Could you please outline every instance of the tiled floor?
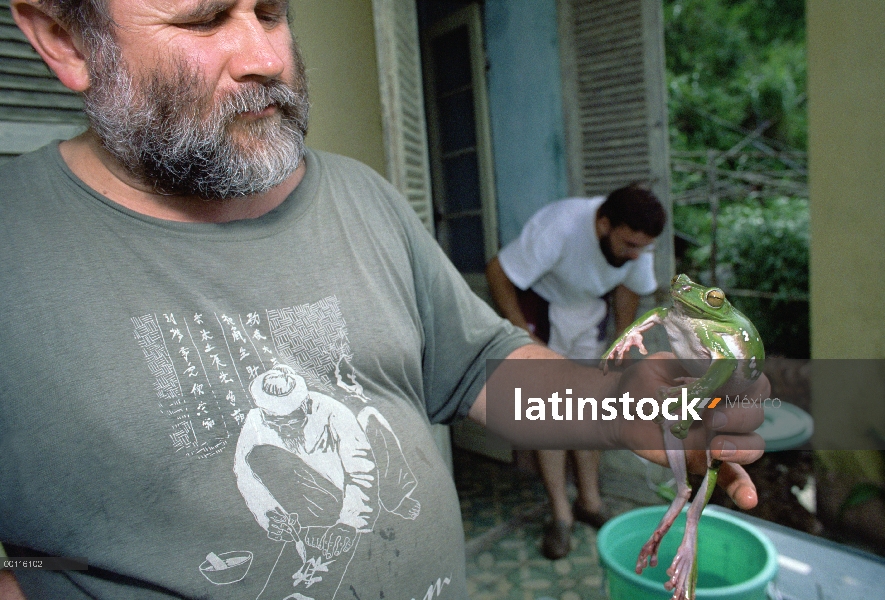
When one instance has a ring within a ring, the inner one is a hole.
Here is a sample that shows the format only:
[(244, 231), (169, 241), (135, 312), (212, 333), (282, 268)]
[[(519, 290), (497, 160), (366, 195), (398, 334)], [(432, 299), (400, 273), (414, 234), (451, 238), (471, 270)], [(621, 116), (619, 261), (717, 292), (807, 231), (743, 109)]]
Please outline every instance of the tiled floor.
[[(547, 502), (543, 486), (536, 475), (516, 469), (514, 465), (498, 462), (466, 451), (456, 450), (454, 455), (455, 477), (460, 498), (467, 542), (468, 583), (472, 600), (601, 600), (605, 598), (603, 575), (596, 548), (596, 531), (588, 526), (578, 523), (572, 539), (573, 550), (566, 558), (556, 561), (545, 559), (540, 551), (541, 530), (547, 515)], [(653, 495), (645, 494), (642, 502), (620, 496), (603, 466), (602, 489), (608, 505), (616, 515), (640, 504), (658, 501)], [(632, 496), (637, 486), (630, 484)]]

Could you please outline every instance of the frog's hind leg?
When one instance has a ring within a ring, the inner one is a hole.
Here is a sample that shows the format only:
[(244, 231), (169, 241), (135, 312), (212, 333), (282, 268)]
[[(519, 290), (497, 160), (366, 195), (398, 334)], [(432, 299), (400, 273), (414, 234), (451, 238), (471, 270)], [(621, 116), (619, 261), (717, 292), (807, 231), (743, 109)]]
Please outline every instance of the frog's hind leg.
[(672, 600), (683, 600), (689, 598), (694, 598), (697, 581), (697, 528), (702, 513), (715, 487), (721, 462), (717, 460), (711, 460), (709, 449), (707, 455), (708, 470), (687, 514), (684, 536), (671, 565), (667, 571), (671, 579), (665, 583), (665, 589), (673, 591)]
[(662, 426), (665, 450), (670, 466), (674, 473), (677, 485), (676, 496), (650, 538), (640, 550), (635, 569), (636, 573), (640, 574), (647, 565), (653, 567), (657, 566), (657, 555), (660, 543), (687, 502), (691, 494), (691, 487), (689, 486), (684, 447), (682, 441), (673, 436), (666, 421), (662, 421)]

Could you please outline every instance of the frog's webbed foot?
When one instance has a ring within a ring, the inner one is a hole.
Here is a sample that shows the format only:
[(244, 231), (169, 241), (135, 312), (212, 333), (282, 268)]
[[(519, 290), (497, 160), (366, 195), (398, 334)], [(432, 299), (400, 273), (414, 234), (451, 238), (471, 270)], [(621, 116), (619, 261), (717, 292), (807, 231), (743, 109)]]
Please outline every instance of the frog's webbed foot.
[(682, 442), (674, 437), (670, 432), (665, 421), (662, 425), (665, 449), (670, 466), (673, 471), (677, 484), (676, 496), (650, 538), (643, 546), (640, 551), (635, 568), (636, 574), (640, 574), (646, 566), (656, 567), (657, 563), (657, 555), (660, 543), (687, 502), (691, 494), (691, 489), (688, 483), (686, 462)]
[(694, 599), (697, 582), (697, 530), (702, 512), (707, 503), (715, 485), (718, 475), (719, 461), (712, 462), (708, 450), (707, 457), (708, 470), (687, 514), (684, 536), (675, 556), (666, 573), (671, 577), (665, 584), (666, 589), (673, 592), (672, 600)]
[(672, 600), (689, 600), (694, 598), (694, 591), (696, 584), (696, 572), (693, 577), (694, 562), (695, 560), (694, 555), (687, 553), (690, 551), (696, 551), (696, 539), (692, 544), (692, 549), (682, 552), (678, 552), (666, 573), (671, 577), (664, 585), (667, 590), (673, 592)]
[(607, 361), (614, 358), (618, 366), (631, 347), (637, 347), (642, 355), (647, 355), (648, 351), (643, 344), (643, 333), (658, 324), (662, 323), (669, 310), (665, 308), (655, 308), (639, 318), (622, 333), (608, 351), (603, 354), (600, 364), (600, 368), (605, 374), (607, 370)]
[(648, 351), (645, 347), (643, 341), (642, 329), (636, 328), (623, 335), (621, 339), (615, 343), (608, 353), (602, 359), (600, 366), (604, 373), (607, 373), (607, 361), (611, 359), (615, 359), (615, 365), (621, 364), (625, 355), (629, 352), (630, 348), (637, 347), (639, 351), (642, 355), (647, 355)]

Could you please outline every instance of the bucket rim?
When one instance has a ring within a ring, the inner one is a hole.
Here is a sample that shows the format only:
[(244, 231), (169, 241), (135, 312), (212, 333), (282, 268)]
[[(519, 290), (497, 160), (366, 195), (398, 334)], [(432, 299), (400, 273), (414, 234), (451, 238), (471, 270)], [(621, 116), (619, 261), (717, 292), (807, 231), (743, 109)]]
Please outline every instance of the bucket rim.
[[(763, 532), (753, 525), (725, 512), (717, 510), (705, 510), (702, 517), (708, 519), (719, 519), (744, 530), (760, 542), (764, 549), (766, 557), (765, 563), (756, 575), (740, 583), (717, 587), (699, 587), (695, 590), (698, 594), (703, 593), (706, 598), (730, 598), (737, 594), (745, 593), (754, 589), (764, 589), (767, 584), (774, 579), (778, 571), (778, 553), (772, 542)], [(604, 568), (612, 571), (623, 578), (645, 590), (656, 592), (664, 589), (662, 584), (640, 576), (633, 571), (616, 562), (609, 557), (608, 543), (615, 527), (627, 517), (649, 514), (657, 514), (659, 521), (668, 507), (663, 505), (633, 509), (621, 514), (604, 524), (597, 534), (597, 548), (601, 562)], [(687, 512), (687, 506), (681, 513)]]

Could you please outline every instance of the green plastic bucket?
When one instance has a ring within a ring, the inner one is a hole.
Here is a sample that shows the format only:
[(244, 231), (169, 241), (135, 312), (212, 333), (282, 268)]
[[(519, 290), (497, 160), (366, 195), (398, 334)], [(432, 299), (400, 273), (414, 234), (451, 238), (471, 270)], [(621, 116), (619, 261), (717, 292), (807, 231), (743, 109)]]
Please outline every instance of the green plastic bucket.
[[(698, 586), (696, 592), (696, 599), (767, 600), (766, 588), (777, 572), (777, 555), (773, 544), (758, 529), (727, 513), (707, 509), (701, 518), (698, 539)], [(685, 511), (679, 516), (661, 544), (656, 568), (647, 567), (640, 576), (635, 573), (635, 566), (639, 551), (656, 527), (666, 510), (665, 506), (655, 506), (627, 512), (607, 522), (598, 533), (597, 542), (601, 561), (606, 573), (606, 581), (610, 600), (670, 599), (673, 595), (663, 587), (669, 577), (665, 575), (684, 533)]]

